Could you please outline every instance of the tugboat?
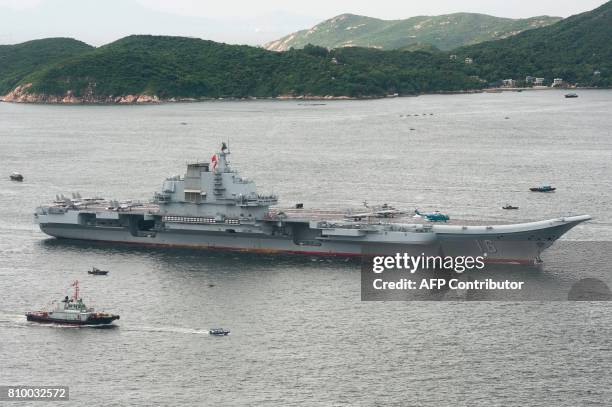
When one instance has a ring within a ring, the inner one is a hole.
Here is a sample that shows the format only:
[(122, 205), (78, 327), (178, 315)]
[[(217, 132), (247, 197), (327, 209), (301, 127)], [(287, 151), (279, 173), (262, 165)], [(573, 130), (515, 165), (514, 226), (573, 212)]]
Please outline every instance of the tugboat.
[(230, 332), (231, 331), (221, 328), (214, 328), (209, 331), (210, 336), (211, 335), (218, 336), (227, 336)]
[(9, 177), (10, 177), (10, 180), (20, 182), (22, 182), (24, 178), (23, 179), (23, 175), (17, 172), (13, 172)]
[(556, 189), (557, 188), (547, 185), (543, 186), (537, 187), (532, 187), (531, 186), (530, 191), (535, 192), (554, 192)]
[(507, 210), (517, 210), (520, 208), (517, 206), (513, 206), (509, 204), (506, 204), (506, 205), (502, 207), (502, 209)]
[(88, 270), (88, 274), (93, 275), (107, 275), (109, 271), (105, 270), (101, 270), (93, 266), (91, 270)]
[(121, 319), (119, 315), (101, 312), (95, 312), (93, 308), (87, 307), (79, 296), (79, 283), (77, 279), (71, 284), (74, 288), (74, 293), (72, 298), (66, 296), (61, 302), (57, 303), (55, 309), (51, 311), (32, 311), (25, 314), (28, 321), (43, 323), (49, 323), (73, 325), (106, 325), (110, 324), (115, 320)]

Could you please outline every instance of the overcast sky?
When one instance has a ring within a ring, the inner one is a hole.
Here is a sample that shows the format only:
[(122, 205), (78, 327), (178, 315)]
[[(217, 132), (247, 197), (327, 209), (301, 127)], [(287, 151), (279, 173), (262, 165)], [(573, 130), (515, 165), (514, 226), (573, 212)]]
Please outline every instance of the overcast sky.
[(130, 34), (155, 34), (192, 36), (230, 43), (261, 44), (297, 30), (307, 28), (321, 21), (343, 13), (351, 13), (387, 19), (397, 19), (420, 15), (436, 15), (457, 12), (474, 12), (514, 18), (548, 15), (565, 17), (595, 8), (606, 2), (601, 0), (530, 0), (466, 0), (462, 1), (442, 0), (413, 1), (409, 0), (321, 0), (296, 1), (264, 0), (225, 1), (187, 0), (0, 0), (0, 44), (18, 43), (32, 39), (54, 36), (65, 36), (77, 38), (94, 45), (101, 45)]

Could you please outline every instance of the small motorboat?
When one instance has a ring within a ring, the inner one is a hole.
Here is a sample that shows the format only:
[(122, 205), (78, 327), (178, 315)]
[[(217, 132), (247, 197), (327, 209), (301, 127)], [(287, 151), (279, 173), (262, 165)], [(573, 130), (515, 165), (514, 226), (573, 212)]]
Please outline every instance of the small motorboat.
[(569, 94), (565, 94), (565, 98), (576, 98), (579, 96), (575, 93), (567, 93)]
[(543, 186), (537, 187), (532, 187), (531, 186), (530, 191), (535, 192), (554, 192), (556, 189), (557, 188), (547, 185)]
[(517, 206), (513, 206), (509, 204), (506, 204), (506, 205), (502, 207), (502, 209), (507, 210), (517, 210), (520, 208)]
[(231, 331), (221, 328), (214, 328), (208, 331), (210, 335), (219, 336), (226, 336), (231, 333), (229, 332)]
[(91, 270), (88, 270), (88, 274), (95, 275), (107, 275), (109, 271), (105, 270), (101, 270), (93, 266)]
[(22, 182), (24, 178), (23, 175), (17, 172), (13, 172), (9, 177), (10, 177), (10, 180), (20, 182)]

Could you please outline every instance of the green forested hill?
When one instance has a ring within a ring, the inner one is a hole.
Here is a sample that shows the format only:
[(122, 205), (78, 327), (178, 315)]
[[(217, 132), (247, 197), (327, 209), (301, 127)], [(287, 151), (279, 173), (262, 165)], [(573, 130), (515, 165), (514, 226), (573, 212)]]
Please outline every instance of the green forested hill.
[[(330, 50), (312, 45), (283, 52), (275, 52), (255, 47), (224, 44), (192, 38), (142, 35), (127, 37), (96, 49), (78, 41), (67, 39), (47, 39), (10, 46), (0, 46), (0, 94), (5, 94), (6, 101), (43, 102), (93, 102), (132, 103), (135, 97), (170, 99), (195, 98), (229, 98), (295, 96), (378, 97), (393, 94), (407, 95), (416, 93), (478, 89), (501, 79), (521, 79), (528, 75), (547, 78), (548, 82), (557, 77), (586, 86), (612, 87), (612, 1), (592, 11), (571, 17), (550, 26), (534, 29), (509, 38), (460, 48), (449, 52), (442, 52), (434, 48), (385, 51), (371, 48), (347, 47)], [(467, 57), (473, 58), (473, 64), (464, 63)]]
[(33, 72), (22, 79), (20, 83), (32, 83), (28, 93), (62, 95), (69, 91), (76, 96), (91, 94), (99, 96), (138, 94), (156, 95), (162, 98), (181, 97), (265, 97), (287, 95), (381, 96), (396, 93), (405, 94), (446, 90), (457, 90), (482, 86), (479, 82), (467, 76), (462, 69), (457, 69), (445, 55), (420, 52), (382, 51), (371, 49), (344, 49), (330, 52), (323, 48), (315, 47), (279, 53), (253, 47), (222, 44), (193, 38), (152, 36), (131, 36)]
[(608, 2), (597, 9), (570, 17), (553, 25), (525, 32), (511, 38), (483, 43), (453, 51), (461, 58), (468, 56), (474, 60), (471, 70), (486, 79), (492, 81), (504, 78), (521, 79), (528, 75), (543, 77), (548, 79), (559, 78), (581, 85), (612, 86), (612, 2)]
[(14, 45), (0, 45), (0, 96), (6, 93), (10, 90), (26, 75), (41, 67), (51, 63), (58, 62), (70, 57), (92, 49), (94, 48), (80, 41), (68, 38), (47, 38), (49, 39), (36, 40)]
[(419, 44), (423, 44), (443, 50), (449, 50), (457, 47), (511, 36), (523, 31), (552, 24), (561, 19), (557, 17), (541, 16), (523, 19), (503, 18), (474, 13), (456, 13), (438, 16), (417, 16), (402, 20), (386, 20), (350, 14), (343, 14), (323, 22), (309, 29), (292, 33), (278, 40), (265, 44), (264, 48), (275, 51), (285, 51), (291, 48), (302, 48), (308, 44), (330, 48), (352, 47), (356, 46), (383, 49), (401, 49)]

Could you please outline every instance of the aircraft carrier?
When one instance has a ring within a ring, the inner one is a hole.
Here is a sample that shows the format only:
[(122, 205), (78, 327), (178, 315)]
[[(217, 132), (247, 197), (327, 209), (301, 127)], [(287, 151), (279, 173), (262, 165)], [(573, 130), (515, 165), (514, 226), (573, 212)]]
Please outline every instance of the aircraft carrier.
[(258, 193), (254, 182), (242, 177), (230, 167), (228, 146), (224, 142), (219, 152), (208, 162), (188, 163), (185, 175), (167, 178), (150, 202), (121, 201), (98, 198), (84, 198), (75, 193), (71, 198), (59, 196), (50, 204), (36, 208), (35, 219), (44, 233), (59, 238), (169, 247), (184, 247), (268, 253), (288, 253), (314, 255), (358, 256), (367, 255), (389, 255), (406, 252), (412, 255), (467, 256), (484, 256), (490, 262), (533, 264), (540, 261), (540, 254), (574, 226), (591, 218), (587, 215), (572, 216), (515, 224), (482, 224), (447, 222), (428, 222), (429, 218), (414, 219), (412, 215), (387, 206), (366, 209), (363, 213), (308, 209), (299, 204), (291, 208), (279, 208), (277, 196)]

